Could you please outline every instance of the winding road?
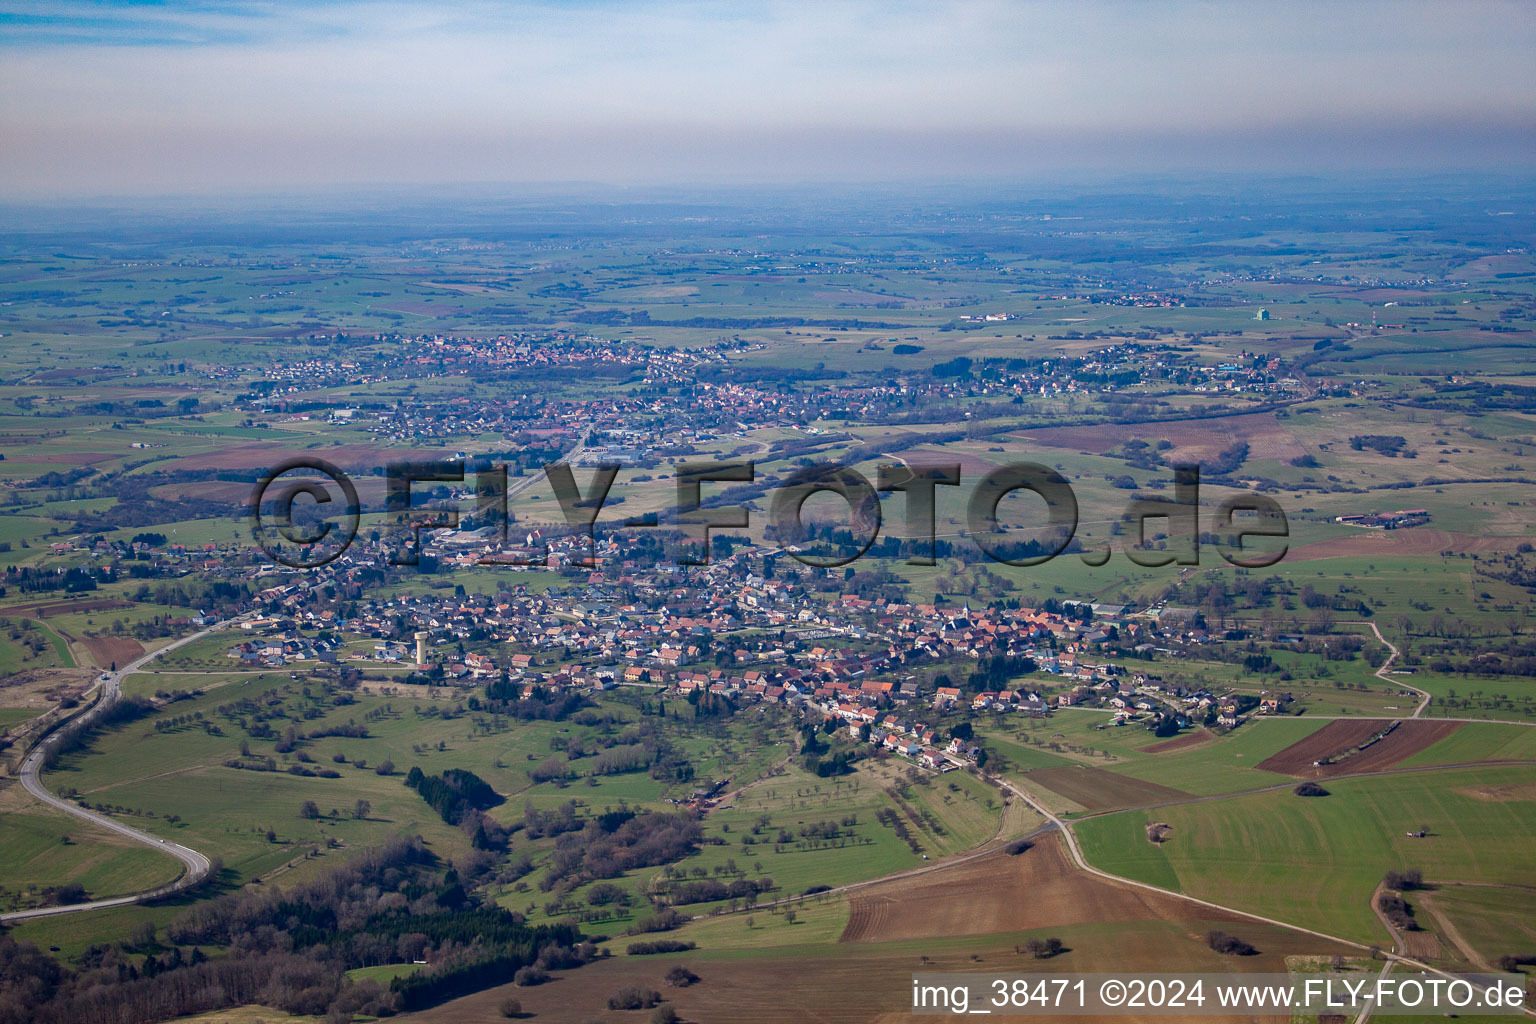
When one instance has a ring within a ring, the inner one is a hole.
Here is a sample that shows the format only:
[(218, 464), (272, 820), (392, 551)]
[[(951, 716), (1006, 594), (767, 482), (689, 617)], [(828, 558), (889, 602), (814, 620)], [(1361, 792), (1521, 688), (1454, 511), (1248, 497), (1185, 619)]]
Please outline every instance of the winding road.
[[(40, 780), (40, 771), (49, 751), (60, 741), (64, 728), (55, 730), (34, 748), (21, 765), (19, 776), (22, 786), (39, 801), (93, 825), (144, 844), (178, 859), (186, 868), (180, 877), (170, 884), (139, 892), (79, 903), (37, 908), (0, 914), (0, 925), (31, 919), (138, 903), (166, 896), (198, 884), (207, 876), (212, 866), (210, 859), (200, 852), (124, 824), (110, 817), (84, 808), (49, 791)], [(100, 696), (96, 704), (75, 718), (73, 723), (88, 724), (100, 717), (121, 699), (122, 681), (160, 656), (221, 629), (229, 623), (221, 623), (177, 640), (145, 654), (130, 664), (102, 674)]]
[(1391, 676), (1390, 671), (1392, 665), (1400, 653), (1398, 648), (1386, 640), (1375, 621), (1355, 620), (1360, 624), (1369, 626), (1378, 641), (1389, 649), (1389, 656), (1374, 674), (1387, 683), (1412, 691), (1420, 696), (1421, 701), (1410, 718), (1420, 718), (1433, 698), (1431, 694)]

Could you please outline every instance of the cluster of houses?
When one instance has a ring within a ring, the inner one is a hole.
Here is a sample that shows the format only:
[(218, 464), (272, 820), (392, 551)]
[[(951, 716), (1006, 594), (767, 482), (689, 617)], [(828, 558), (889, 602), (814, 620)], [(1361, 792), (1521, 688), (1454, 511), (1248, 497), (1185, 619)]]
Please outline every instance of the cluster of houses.
[(1431, 515), (1427, 509), (1410, 509), (1337, 516), (1336, 520), (1339, 524), (1374, 529), (1390, 530), (1422, 525), (1430, 521)]
[[(226, 649), (226, 655), (246, 666), (276, 668), (292, 663), (337, 664), (340, 641), (305, 634), (290, 626), (273, 628), (270, 634), (233, 644)], [(275, 627), (274, 623), (252, 620), (250, 628)]]
[[(787, 684), (811, 695), (884, 677), (901, 679), (921, 664), (959, 657), (976, 661), (990, 657), (1029, 658), (1043, 671), (1075, 684), (1107, 679), (1121, 671), (1093, 653), (1114, 636), (1135, 637), (1150, 627), (1118, 607), (1100, 606), (1092, 616), (1037, 609), (988, 610), (845, 595), (819, 600), (798, 580), (756, 574), (744, 553), (695, 568), (688, 582), (622, 568), (616, 577), (594, 572), (571, 588), (540, 591), (521, 586), (493, 595), (433, 591), (350, 603), (344, 613), (322, 593), (328, 582), (344, 588), (351, 572), (343, 558), (310, 580), (266, 588), (259, 597), (268, 610), (298, 625), (333, 630), (375, 644), (348, 654), (350, 659), (400, 663), (414, 657), (408, 645), (417, 632), (426, 632), (430, 658), (452, 676), (483, 677), (505, 668), (521, 677), (553, 665), (581, 674), (574, 662), (611, 667), (618, 682), (719, 685), (735, 680), (736, 689), (756, 695)], [(981, 705), (1009, 703), (1010, 696), (986, 693)], [(897, 689), (891, 699), (912, 698)]]
[[(732, 339), (696, 349), (665, 348), (559, 331), (541, 335), (390, 337), (389, 355), (364, 366), (310, 359), (277, 367), (247, 400), (253, 411), (265, 414), (287, 411), (285, 395), (322, 386), (413, 377), (530, 370), (606, 373), (605, 366), (639, 371), (644, 391), (575, 398), (535, 391), (507, 399), (467, 395), (425, 398), (387, 407), (345, 410), (347, 420), (392, 441), (409, 444), (440, 438), (500, 434), (509, 439), (539, 434), (575, 438), (592, 429), (613, 437), (607, 457), (648, 465), (663, 450), (703, 440), (697, 430), (799, 428), (812, 434), (830, 408), (853, 420), (877, 421), (910, 413), (923, 405), (987, 397), (1010, 399), (1024, 394), (1055, 395), (1092, 391), (1114, 391), (1156, 378), (1202, 391), (1297, 389), (1301, 382), (1285, 376), (1280, 360), (1255, 356), (1236, 364), (1208, 366), (1169, 346), (1123, 341), (1087, 354), (1040, 364), (995, 366), (984, 376), (938, 377), (919, 372), (851, 385), (831, 383), (817, 389), (781, 389), (776, 383), (718, 379), (700, 370), (727, 363), (731, 354), (762, 347), (761, 343)], [(1012, 313), (962, 315), (978, 323), (1004, 323)], [(308, 419), (308, 408), (291, 413)]]

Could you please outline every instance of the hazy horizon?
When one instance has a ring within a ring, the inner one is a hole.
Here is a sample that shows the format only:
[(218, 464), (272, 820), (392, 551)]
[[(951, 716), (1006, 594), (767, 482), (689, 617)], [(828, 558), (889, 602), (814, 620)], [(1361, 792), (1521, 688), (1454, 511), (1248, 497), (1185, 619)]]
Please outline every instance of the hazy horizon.
[(1344, 172), (1387, 169), (1521, 171), (1536, 162), (1536, 12), (1523, 4), (1288, 4), (1238, 10), (1206, 3), (1060, 5), (969, 1), (923, 6), (770, 4), (744, 11), (716, 3), (470, 4), (442, 12), (419, 3), (148, 4), (68, 0), (34, 5), (0, 4), (0, 129), (12, 141), (0, 154), (0, 188), (7, 197), (255, 192), (331, 186), (589, 182), (614, 185), (880, 182), (1101, 172)]

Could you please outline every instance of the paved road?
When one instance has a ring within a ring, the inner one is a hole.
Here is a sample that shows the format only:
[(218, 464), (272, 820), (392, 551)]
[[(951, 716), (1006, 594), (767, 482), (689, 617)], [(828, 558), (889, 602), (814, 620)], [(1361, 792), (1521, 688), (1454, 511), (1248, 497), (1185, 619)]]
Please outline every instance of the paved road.
[(1422, 699), (1411, 717), (1416, 718), (1421, 716), (1431, 702), (1431, 694), (1389, 674), (1392, 665), (1399, 655), (1399, 649), (1385, 639), (1375, 621), (1359, 620), (1361, 624), (1368, 625), (1375, 635), (1376, 639), (1388, 648), (1390, 655), (1374, 675), (1388, 683), (1417, 693)]
[[(23, 787), (38, 800), (75, 817), (139, 842), (177, 858), (185, 867), (183, 874), (171, 884), (146, 891), (81, 903), (39, 908), (0, 914), (0, 923), (6, 924), (29, 919), (131, 904), (165, 896), (196, 884), (204, 879), (211, 868), (211, 861), (204, 855), (188, 847), (155, 836), (56, 796), (45, 787), (39, 777), (42, 764), (49, 750), (59, 742), (62, 730), (56, 730), (34, 749), (23, 762), (19, 774)], [(90, 723), (101, 716), (120, 699), (122, 680), (164, 654), (223, 628), (222, 624), (187, 636), (146, 654), (124, 667), (103, 674), (99, 701), (74, 720), (80, 723)]]
[[(1355, 1020), (1355, 1024), (1366, 1024), (1373, 1014), (1375, 1009), (1375, 1002), (1366, 1004)], [(1394, 969), (1394, 960), (1388, 959), (1384, 964), (1378, 978), (1378, 984)]]

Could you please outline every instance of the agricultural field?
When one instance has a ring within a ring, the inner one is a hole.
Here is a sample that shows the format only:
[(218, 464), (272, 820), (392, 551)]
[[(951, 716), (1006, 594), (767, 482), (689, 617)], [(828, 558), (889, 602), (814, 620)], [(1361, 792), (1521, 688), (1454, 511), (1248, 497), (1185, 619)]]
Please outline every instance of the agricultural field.
[[(1420, 871), (1426, 887), (1405, 894), (1423, 928), (1397, 941), (1445, 968), (1479, 968), (1530, 947), (1536, 679), (1536, 398), (1527, 367), (1536, 312), (1528, 184), (1383, 183), (1367, 194), (1292, 180), (1268, 185), (1261, 203), (1214, 181), (1149, 202), (1107, 186), (998, 194), (716, 194), (696, 205), (649, 193), (388, 202), (111, 218), (93, 209), (29, 212), (0, 241), (0, 858), (0, 911), (137, 892), (182, 876), (162, 839), (217, 861), (217, 872), (167, 900), (18, 922), (0, 939), (34, 944), (78, 978), (114, 962), (146, 992), (201, 970), (231, 1006), (175, 1005), (200, 1022), (519, 1019), (619, 1024), (649, 1011), (608, 1007), (623, 986), (655, 988), (685, 1021), (903, 1021), (914, 971), (1287, 971), (1345, 956), (1362, 976), (1394, 942), (1370, 902), (1386, 871)], [(356, 538), (314, 563), (351, 499), (306, 469), (282, 544), (253, 485), (295, 456), (337, 466), (357, 491)], [(934, 486), (931, 549), (914, 490), (818, 491), (787, 507), (785, 485), (832, 463), (888, 484), (906, 467), (954, 467), (960, 483)], [(30, 798), (19, 780), (41, 732), (58, 727), (40, 783), (142, 835), (108, 834)], [(1016, 487), (989, 504), (981, 480), (1024, 462), (1061, 474), (1071, 502)], [(720, 517), (709, 549), (683, 537), (689, 466), (752, 462), (700, 483), (701, 512)], [(1236, 536), (1259, 519), (1219, 508), (1263, 498), (1284, 513), (1285, 536)], [(1073, 540), (1044, 560), (1047, 512), (1070, 506)], [(563, 462), (581, 494), (563, 502), (546, 467)], [(236, 975), (257, 962), (282, 985), (256, 990)], [(805, 550), (789, 545), (786, 507), (810, 527)], [(1212, 930), (1253, 945), (1252, 956), (1225, 956)], [(1075, 864), (1060, 829), (1073, 833), (1099, 877)], [(403, 495), (389, 466), (421, 471)], [(815, 566), (792, 554), (852, 552)]]
[[(1380, 943), (1386, 938), (1370, 906), (1371, 893), (1385, 871), (1419, 869), (1429, 880), (1497, 885), (1525, 885), (1536, 870), (1527, 838), (1536, 824), (1536, 803), (1528, 792), (1531, 768), (1451, 768), (1427, 774), (1324, 780), (1329, 796), (1308, 798), (1283, 790), (1229, 798), (1216, 803), (1162, 807), (1150, 812), (1132, 811), (1088, 820), (1076, 826), (1089, 861), (1104, 870), (1285, 920), (1313, 922), (1322, 930), (1364, 943)], [(1153, 821), (1170, 825), (1170, 836), (1162, 843), (1149, 842), (1145, 830)], [(1422, 839), (1409, 834), (1422, 828), (1429, 833)]]
[(1463, 724), (1458, 722), (1365, 720), (1361, 721), (1334, 721), (1297, 743), (1278, 752), (1256, 766), (1260, 770), (1306, 778), (1323, 778), (1340, 775), (1377, 772), (1390, 768), (1455, 733)]

